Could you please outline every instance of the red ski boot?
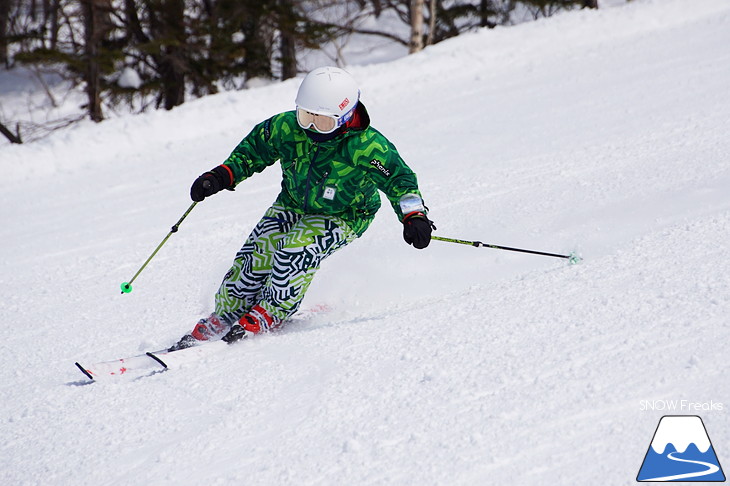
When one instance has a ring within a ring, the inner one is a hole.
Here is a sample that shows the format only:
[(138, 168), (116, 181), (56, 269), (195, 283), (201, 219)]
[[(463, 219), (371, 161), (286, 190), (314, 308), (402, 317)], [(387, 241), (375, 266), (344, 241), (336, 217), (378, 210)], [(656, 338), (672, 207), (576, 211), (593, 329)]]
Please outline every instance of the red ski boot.
[(266, 332), (278, 326), (277, 320), (270, 315), (265, 309), (258, 305), (256, 305), (236, 323), (230, 329), (226, 335), (221, 339), (229, 344), (231, 344), (240, 340), (261, 332)]
[(192, 332), (183, 336), (180, 340), (168, 349), (168, 351), (175, 351), (191, 347), (212, 339), (223, 334), (228, 330), (230, 326), (220, 320), (216, 314), (211, 314), (209, 317), (201, 319), (195, 326)]

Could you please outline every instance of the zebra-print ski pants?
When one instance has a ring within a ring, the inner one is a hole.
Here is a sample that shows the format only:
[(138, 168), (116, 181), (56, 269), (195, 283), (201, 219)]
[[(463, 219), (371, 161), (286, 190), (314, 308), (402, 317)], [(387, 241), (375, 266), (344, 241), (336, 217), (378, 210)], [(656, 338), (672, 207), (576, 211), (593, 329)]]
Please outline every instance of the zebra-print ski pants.
[(215, 298), (215, 313), (224, 321), (233, 324), (255, 306), (261, 306), (273, 319), (270, 327), (277, 326), (296, 312), (315, 274), (324, 259), (353, 241), (357, 236), (343, 220), (337, 217), (321, 215), (298, 214), (275, 204), (266, 212), (235, 257), (234, 263), (225, 276)]

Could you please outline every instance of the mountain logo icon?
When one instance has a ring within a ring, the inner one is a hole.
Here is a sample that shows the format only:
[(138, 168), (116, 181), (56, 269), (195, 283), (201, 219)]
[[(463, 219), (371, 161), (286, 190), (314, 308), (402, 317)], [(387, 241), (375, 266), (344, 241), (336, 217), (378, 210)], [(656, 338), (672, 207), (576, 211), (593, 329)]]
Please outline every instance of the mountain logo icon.
[(698, 416), (667, 416), (661, 417), (636, 479), (639, 482), (651, 481), (656, 482), (686, 481), (691, 482), (724, 482), (726, 478), (708, 435), (702, 419)]

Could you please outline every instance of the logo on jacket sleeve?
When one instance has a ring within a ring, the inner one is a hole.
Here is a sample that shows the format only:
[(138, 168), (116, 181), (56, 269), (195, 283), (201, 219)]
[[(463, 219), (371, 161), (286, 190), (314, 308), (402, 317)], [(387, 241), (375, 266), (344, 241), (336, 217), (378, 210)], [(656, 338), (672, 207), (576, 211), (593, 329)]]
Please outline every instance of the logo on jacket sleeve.
[(371, 166), (372, 165), (376, 168), (387, 177), (391, 176), (391, 171), (382, 165), (382, 163), (376, 159), (372, 159), (370, 162)]

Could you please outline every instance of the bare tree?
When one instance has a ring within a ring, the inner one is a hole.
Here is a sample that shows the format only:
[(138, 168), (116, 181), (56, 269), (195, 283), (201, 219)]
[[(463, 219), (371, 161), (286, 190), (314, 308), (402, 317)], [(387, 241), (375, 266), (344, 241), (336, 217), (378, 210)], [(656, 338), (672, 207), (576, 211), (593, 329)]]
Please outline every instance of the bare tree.
[(84, 29), (84, 51), (86, 92), (88, 101), (87, 110), (90, 117), (94, 122), (99, 122), (104, 119), (101, 106), (101, 74), (100, 59), (102, 42), (112, 28), (109, 16), (111, 9), (110, 0), (81, 0)]
[(2, 0), (0, 3), (0, 62), (7, 67), (9, 67), (8, 42), (9, 26), (10, 20), (11, 0)]
[(410, 32), (409, 53), (413, 53), (421, 51), (424, 46), (424, 17), (423, 13), (424, 5), (424, 0), (410, 0)]
[(279, 33), (279, 46), (281, 69), (281, 79), (284, 80), (292, 78), (296, 76), (298, 71), (297, 66), (297, 27), (299, 16), (295, 10), (291, 0), (278, 0), (278, 6), (277, 25)]
[(162, 86), (160, 98), (164, 104), (165, 109), (169, 110), (176, 106), (183, 104), (185, 100), (185, 76), (189, 70), (185, 50), (186, 43), (185, 20), (185, 0), (158, 0), (158, 7), (157, 16), (152, 22), (152, 27), (155, 32), (155, 36), (160, 42), (160, 50), (158, 58), (158, 68)]
[(426, 41), (426, 45), (432, 45), (434, 42), (434, 34), (436, 26), (437, 10), (437, 5), (436, 0), (429, 0), (429, 26), (428, 35)]

